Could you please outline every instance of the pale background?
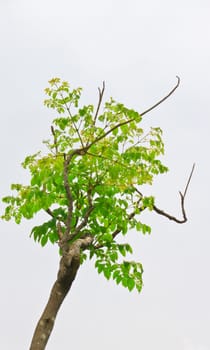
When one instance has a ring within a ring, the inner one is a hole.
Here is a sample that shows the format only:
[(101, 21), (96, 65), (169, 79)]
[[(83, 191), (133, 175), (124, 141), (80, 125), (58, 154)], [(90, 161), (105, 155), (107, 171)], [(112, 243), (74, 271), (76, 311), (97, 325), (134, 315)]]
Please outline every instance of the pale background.
[[(1, 161), (0, 196), (8, 195), (10, 182), (27, 182), (29, 176), (19, 166), (26, 155), (34, 153), (41, 148), (41, 140), (48, 137), (52, 112), (43, 107), (44, 90), (49, 79), (58, 76), (71, 82), (73, 86), (84, 86), (84, 102), (96, 103), (97, 99), (97, 87), (106, 80), (106, 97), (112, 96), (116, 99), (141, 112), (167, 93), (176, 82), (176, 75), (181, 76), (181, 85), (175, 94), (162, 105), (145, 117), (144, 126), (159, 126), (163, 129), (166, 149), (165, 161), (171, 172), (157, 179), (151, 192), (156, 195), (158, 205), (173, 214), (180, 215), (178, 190), (183, 190), (192, 165), (196, 161), (196, 168), (186, 201), (186, 207), (189, 220), (187, 224), (178, 225), (154, 214), (144, 214), (144, 221), (153, 226), (152, 235), (148, 236), (133, 232), (128, 235), (128, 240), (135, 243), (135, 257), (144, 264), (144, 287), (141, 294), (131, 293), (98, 275), (90, 262), (82, 268), (60, 312), (52, 335), (47, 347), (48, 350), (73, 349), (80, 350), (85, 349), (156, 350), (210, 350), (210, 281), (209, 182), (210, 171), (209, 160), (210, 105), (209, 101), (210, 89), (210, 0), (158, 0), (105, 0), (75, 1), (33, 0), (0, 0), (0, 52), (1, 126), (0, 149)], [(57, 271), (58, 256), (56, 247), (42, 248), (29, 237), (32, 225), (42, 221), (40, 215), (32, 222), (23, 221), (19, 226), (13, 223), (0, 222), (1, 236), (0, 270), (1, 276), (0, 301), (0, 348), (6, 350), (28, 350), (34, 328), (47, 299)]]

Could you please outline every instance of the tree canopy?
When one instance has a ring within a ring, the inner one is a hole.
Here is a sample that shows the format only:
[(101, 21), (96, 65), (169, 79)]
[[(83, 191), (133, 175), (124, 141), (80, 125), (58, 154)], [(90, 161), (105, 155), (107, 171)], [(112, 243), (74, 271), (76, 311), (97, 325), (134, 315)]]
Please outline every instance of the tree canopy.
[(49, 242), (53, 244), (59, 243), (61, 255), (67, 241), (69, 245), (79, 238), (87, 236), (92, 237), (92, 243), (81, 253), (81, 263), (88, 257), (95, 257), (95, 266), (100, 274), (102, 272), (108, 280), (111, 276), (116, 282), (131, 290), (135, 287), (140, 292), (142, 287), (142, 275), (143, 269), (140, 262), (129, 261), (120, 259), (125, 258), (127, 253), (132, 253), (132, 247), (127, 243), (123, 244), (116, 241), (119, 234), (126, 235), (131, 228), (146, 234), (151, 232), (151, 227), (142, 222), (140, 215), (145, 209), (154, 210), (154, 197), (144, 197), (140, 190), (140, 186), (147, 184), (151, 185), (155, 176), (166, 172), (168, 169), (159, 158), (164, 152), (164, 145), (162, 139), (162, 130), (158, 127), (153, 127), (146, 134), (140, 125), (142, 118), (140, 113), (127, 107), (111, 98), (105, 103), (102, 113), (100, 109), (105, 86), (99, 90), (99, 100), (96, 110), (92, 104), (79, 106), (82, 88), (72, 89), (68, 82), (53, 77), (49, 82), (49, 86), (44, 90), (48, 97), (44, 102), (46, 106), (55, 110), (59, 114), (53, 121), (51, 127), (52, 138), (44, 142), (49, 150), (46, 154), (37, 153), (26, 157), (22, 166), (30, 172), (31, 179), (29, 185), (12, 184), (11, 189), (17, 193), (2, 199), (7, 205), (2, 219), (9, 220), (14, 217), (16, 224), (20, 223), (22, 218), (30, 219), (38, 212), (42, 210), (49, 214), (49, 218), (42, 225), (32, 227), (31, 236), (44, 247)]

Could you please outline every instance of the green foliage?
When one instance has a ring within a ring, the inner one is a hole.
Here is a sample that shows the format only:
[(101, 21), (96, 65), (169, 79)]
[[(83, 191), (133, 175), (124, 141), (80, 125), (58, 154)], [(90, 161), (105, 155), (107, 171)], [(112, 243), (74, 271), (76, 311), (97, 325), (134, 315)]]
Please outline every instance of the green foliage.
[[(155, 175), (166, 172), (167, 168), (163, 165), (158, 157), (164, 153), (164, 145), (162, 141), (162, 132), (160, 128), (153, 128), (145, 134), (143, 130), (139, 125), (142, 119), (139, 113), (112, 99), (106, 102), (101, 113), (96, 112), (93, 105), (79, 106), (82, 89), (71, 89), (67, 82), (62, 82), (58, 77), (49, 81), (49, 87), (44, 90), (49, 98), (43, 102), (46, 106), (55, 110), (59, 114), (52, 122), (52, 139), (43, 142), (47, 145), (48, 152), (44, 156), (39, 152), (25, 159), (22, 166), (30, 172), (30, 183), (26, 186), (19, 184), (12, 184), (11, 189), (16, 193), (3, 198), (6, 208), (2, 218), (6, 220), (14, 219), (18, 225), (23, 218), (32, 219), (36, 213), (43, 210), (50, 215), (50, 219), (39, 226), (32, 227), (31, 236), (43, 246), (50, 242), (54, 244), (59, 241), (58, 222), (61, 228), (61, 234), (66, 235), (68, 223), (70, 225), (69, 242), (88, 234), (94, 237), (93, 244), (88, 248), (90, 258), (95, 257), (95, 266), (99, 273), (103, 273), (107, 279), (113, 278), (117, 284), (121, 284), (131, 291), (135, 287), (139, 292), (142, 287), (142, 265), (138, 262), (123, 260), (128, 253), (132, 255), (132, 248), (128, 243), (122, 244), (117, 243), (117, 239), (120, 234), (125, 235), (133, 228), (145, 234), (151, 232), (151, 228), (140, 221), (140, 213), (146, 209), (153, 210), (154, 197), (144, 197), (139, 190), (140, 186), (146, 184), (152, 184)], [(67, 184), (65, 184), (65, 162), (69, 156), (69, 162), (67, 168)], [(87, 254), (82, 252), (81, 263), (87, 258)]]

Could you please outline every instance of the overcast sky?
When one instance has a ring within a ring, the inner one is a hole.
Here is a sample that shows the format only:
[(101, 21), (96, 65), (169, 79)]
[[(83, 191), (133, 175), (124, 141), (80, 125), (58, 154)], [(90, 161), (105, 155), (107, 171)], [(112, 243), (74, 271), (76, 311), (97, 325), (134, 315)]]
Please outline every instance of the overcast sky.
[[(158, 178), (148, 191), (156, 196), (156, 203), (163, 209), (180, 216), (179, 190), (183, 190), (193, 163), (196, 162), (196, 168), (186, 200), (186, 208), (189, 221), (183, 225), (172, 223), (154, 213), (144, 215), (143, 220), (152, 226), (152, 234), (148, 236), (133, 232), (126, 237), (135, 245), (135, 258), (144, 264), (144, 287), (141, 294), (131, 293), (98, 275), (91, 262), (83, 266), (60, 312), (52, 335), (47, 346), (48, 350), (73, 349), (80, 350), (85, 349), (156, 350), (210, 350), (210, 279), (209, 185), (210, 171), (209, 161), (210, 105), (209, 101), (210, 89), (210, 0), (179, 0), (175, 1), (161, 0), (116, 0), (56, 1), (0, 0), (0, 50), (1, 128), (0, 149), (1, 159), (0, 196), (8, 195), (10, 183), (28, 182), (28, 174), (19, 166), (24, 158), (42, 148), (41, 141), (48, 137), (52, 113), (43, 107), (44, 91), (49, 79), (56, 76), (68, 81), (75, 87), (80, 86), (84, 88), (83, 101), (95, 104), (97, 97), (97, 87), (106, 80), (106, 98), (110, 96), (141, 112), (166, 94), (176, 83), (176, 74), (181, 77), (181, 85), (173, 96), (151, 113), (145, 116), (143, 126), (159, 126), (163, 129), (166, 152), (164, 162), (171, 169), (168, 174)], [(37, 321), (43, 309), (56, 276), (59, 258), (56, 247), (42, 248), (29, 237), (30, 229), (42, 219), (41, 215), (31, 222), (24, 221), (18, 226), (11, 222), (0, 222), (1, 238), (0, 270), (1, 276), (0, 307), (0, 348), (6, 350), (27, 350)]]

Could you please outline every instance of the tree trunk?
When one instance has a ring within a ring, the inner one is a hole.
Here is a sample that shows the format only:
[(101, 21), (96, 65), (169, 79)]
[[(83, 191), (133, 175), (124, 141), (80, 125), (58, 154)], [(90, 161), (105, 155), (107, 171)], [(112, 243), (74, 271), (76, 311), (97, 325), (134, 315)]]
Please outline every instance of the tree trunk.
[(31, 343), (30, 350), (44, 350), (46, 346), (51, 333), (53, 329), (54, 324), (57, 313), (64, 299), (68, 293), (75, 278), (80, 265), (80, 249), (86, 247), (91, 243), (92, 239), (93, 238), (87, 237), (83, 239), (79, 239), (72, 244), (69, 248), (67, 253), (61, 258), (60, 263), (57, 279), (52, 288), (49, 299), (45, 308), (37, 324)]

